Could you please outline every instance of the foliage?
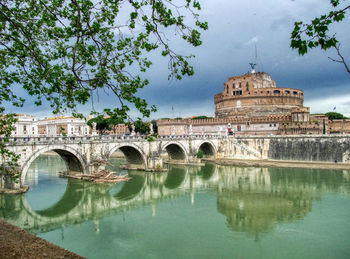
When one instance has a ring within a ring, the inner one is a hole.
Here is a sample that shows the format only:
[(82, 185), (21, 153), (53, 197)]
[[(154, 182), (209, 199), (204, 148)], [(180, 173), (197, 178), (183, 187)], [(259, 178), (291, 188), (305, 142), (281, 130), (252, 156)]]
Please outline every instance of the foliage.
[(110, 129), (112, 129), (114, 134), (116, 133), (116, 126), (120, 124), (123, 124), (125, 119), (126, 119), (127, 115), (126, 113), (123, 113), (123, 111), (117, 108), (113, 109), (115, 110), (108, 109), (104, 109), (104, 111), (106, 115), (108, 124)]
[[(19, 166), (18, 163), (19, 155), (15, 153), (10, 151), (6, 148), (6, 144), (9, 142), (9, 138), (11, 135), (11, 133), (14, 129), (14, 124), (17, 120), (16, 115), (14, 114), (4, 114), (0, 116), (0, 136), (2, 137), (0, 143), (0, 153), (1, 157), (0, 174), (4, 174), (9, 176), (13, 179), (17, 179), (19, 176), (17, 170)], [(0, 107), (0, 114), (4, 112), (4, 108)]]
[(200, 159), (204, 157), (204, 153), (201, 149), (199, 150), (198, 150), (197, 154), (197, 158), (199, 158)]
[(339, 119), (346, 119), (348, 118), (343, 115), (343, 114), (335, 112), (329, 112), (325, 114), (328, 118), (328, 119), (332, 120)]
[(180, 117), (176, 117), (175, 120), (182, 120), (184, 118)]
[[(86, 104), (100, 88), (114, 94), (121, 105), (120, 108), (124, 114), (129, 111), (128, 103), (135, 105), (142, 115), (148, 117), (151, 111), (157, 110), (154, 106), (149, 107), (146, 100), (136, 96), (137, 90), (149, 84), (147, 79), (142, 79), (137, 73), (146, 71), (153, 63), (144, 55), (159, 48), (161, 55), (169, 59), (170, 78), (182, 79), (186, 75), (191, 76), (195, 72), (187, 60), (193, 56), (185, 56), (178, 54), (171, 48), (169, 39), (165, 36), (173, 29), (175, 37), (180, 37), (192, 46), (201, 45), (199, 28), (205, 30), (209, 27), (206, 22), (201, 22), (195, 12), (201, 8), (198, 0), (179, 0), (176, 4), (168, 0), (132, 0), (126, 1), (104, 0), (34, 0), (30, 1), (14, 0), (1, 0), (0, 5), (0, 72), (1, 96), (3, 100), (15, 102), (19, 105), (24, 104), (24, 99), (15, 95), (11, 89), (19, 85), (30, 95), (36, 98), (35, 104), (41, 105), (44, 98), (49, 102), (55, 113), (69, 109), (73, 111), (74, 115), (79, 115), (76, 109), (77, 104)], [(187, 24), (188, 20), (184, 15), (192, 15), (194, 28)]]
[(99, 115), (89, 120), (87, 123), (92, 129), (93, 127), (93, 123), (96, 123), (96, 128), (99, 132), (100, 135), (103, 135), (106, 131), (111, 130), (111, 127), (109, 122), (109, 118), (107, 118), (103, 115)]
[(59, 130), (60, 134), (62, 134), (62, 136), (67, 136), (67, 135), (66, 131), (64, 127), (60, 127)]
[(210, 117), (203, 115), (199, 116), (197, 116), (192, 118), (192, 120), (207, 119), (211, 119), (214, 117)]
[(328, 14), (325, 14), (312, 20), (310, 24), (306, 24), (300, 21), (295, 23), (294, 29), (291, 35), (291, 46), (293, 49), (297, 49), (300, 55), (303, 55), (307, 53), (309, 49), (319, 47), (324, 50), (335, 48), (339, 59), (329, 58), (333, 61), (340, 63), (344, 65), (348, 73), (350, 73), (349, 67), (346, 61), (341, 53), (340, 46), (341, 45), (337, 39), (335, 34), (331, 35), (331, 33), (329, 30), (329, 26), (334, 23), (339, 22), (343, 20), (348, 9), (350, 9), (350, 5), (340, 7), (344, 1), (336, 0), (329, 0), (333, 8), (339, 8), (339, 9), (330, 11)]
[(131, 131), (132, 133), (132, 125), (134, 125), (135, 133), (140, 133), (142, 135), (148, 135), (150, 132), (150, 124), (149, 122), (145, 122), (138, 118), (137, 120), (132, 123), (128, 123), (130, 133)]

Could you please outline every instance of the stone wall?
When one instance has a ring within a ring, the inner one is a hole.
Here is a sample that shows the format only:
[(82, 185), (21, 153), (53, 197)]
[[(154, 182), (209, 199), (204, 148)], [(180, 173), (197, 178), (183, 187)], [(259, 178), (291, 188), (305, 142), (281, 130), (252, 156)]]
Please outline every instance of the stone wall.
[(337, 162), (350, 163), (350, 135), (344, 135), (330, 136), (321, 135), (317, 136), (291, 136), (251, 137), (240, 137), (238, 138), (242, 143), (266, 154), (266, 158), (276, 160), (308, 161), (309, 162)]
[(341, 133), (350, 134), (350, 119), (340, 119), (338, 120), (329, 120), (328, 125), (329, 123), (329, 132), (332, 133)]
[(350, 162), (350, 142), (349, 138), (335, 137), (305, 137), (303, 138), (290, 138), (274, 139), (270, 141), (269, 155), (270, 159), (285, 160), (318, 161), (329, 162)]

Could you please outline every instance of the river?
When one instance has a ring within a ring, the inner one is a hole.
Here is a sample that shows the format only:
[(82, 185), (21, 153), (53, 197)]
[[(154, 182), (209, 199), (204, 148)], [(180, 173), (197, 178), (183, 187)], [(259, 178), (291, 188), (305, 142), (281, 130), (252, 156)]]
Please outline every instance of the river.
[[(34, 161), (27, 175), (26, 183), (31, 187), (25, 195), (0, 195), (0, 217), (9, 222), (62, 247), (88, 258), (350, 258), (350, 172), (337, 170), (242, 167), (232, 167), (209, 164), (202, 166), (189, 166), (171, 165), (168, 172), (150, 173), (117, 169), (119, 174), (128, 174), (132, 179), (128, 182), (113, 184), (97, 184), (58, 177), (58, 172), (64, 170), (65, 166), (59, 156), (43, 155)], [(121, 159), (111, 159), (111, 163), (114, 170), (121, 163)]]

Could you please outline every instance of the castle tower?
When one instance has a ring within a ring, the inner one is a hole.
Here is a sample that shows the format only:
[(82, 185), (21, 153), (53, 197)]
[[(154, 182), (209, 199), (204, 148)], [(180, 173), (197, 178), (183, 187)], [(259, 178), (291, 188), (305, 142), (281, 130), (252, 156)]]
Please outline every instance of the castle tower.
[(303, 107), (304, 94), (301, 90), (290, 88), (281, 88), (276, 86), (276, 82), (271, 79), (270, 75), (264, 72), (255, 72), (255, 64), (251, 63), (252, 72), (243, 75), (230, 77), (224, 84), (224, 91), (214, 96), (214, 101), (216, 109), (215, 114), (216, 118), (261, 117), (276, 114), (291, 114), (292, 109)]

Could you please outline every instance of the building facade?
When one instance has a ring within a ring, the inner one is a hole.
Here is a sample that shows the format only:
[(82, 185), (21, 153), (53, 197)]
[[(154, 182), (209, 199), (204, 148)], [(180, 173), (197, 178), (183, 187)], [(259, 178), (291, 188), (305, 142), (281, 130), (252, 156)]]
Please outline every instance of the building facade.
[(19, 137), (23, 137), (34, 136), (38, 135), (38, 124), (37, 126), (38, 119), (35, 117), (31, 115), (27, 114), (17, 114), (17, 121), (14, 125), (14, 129), (11, 134), (12, 136)]
[(63, 117), (56, 117), (43, 119), (38, 121), (38, 129), (39, 135), (52, 136), (82, 136), (91, 134), (90, 129), (85, 120), (73, 117), (67, 117), (61, 116)]

